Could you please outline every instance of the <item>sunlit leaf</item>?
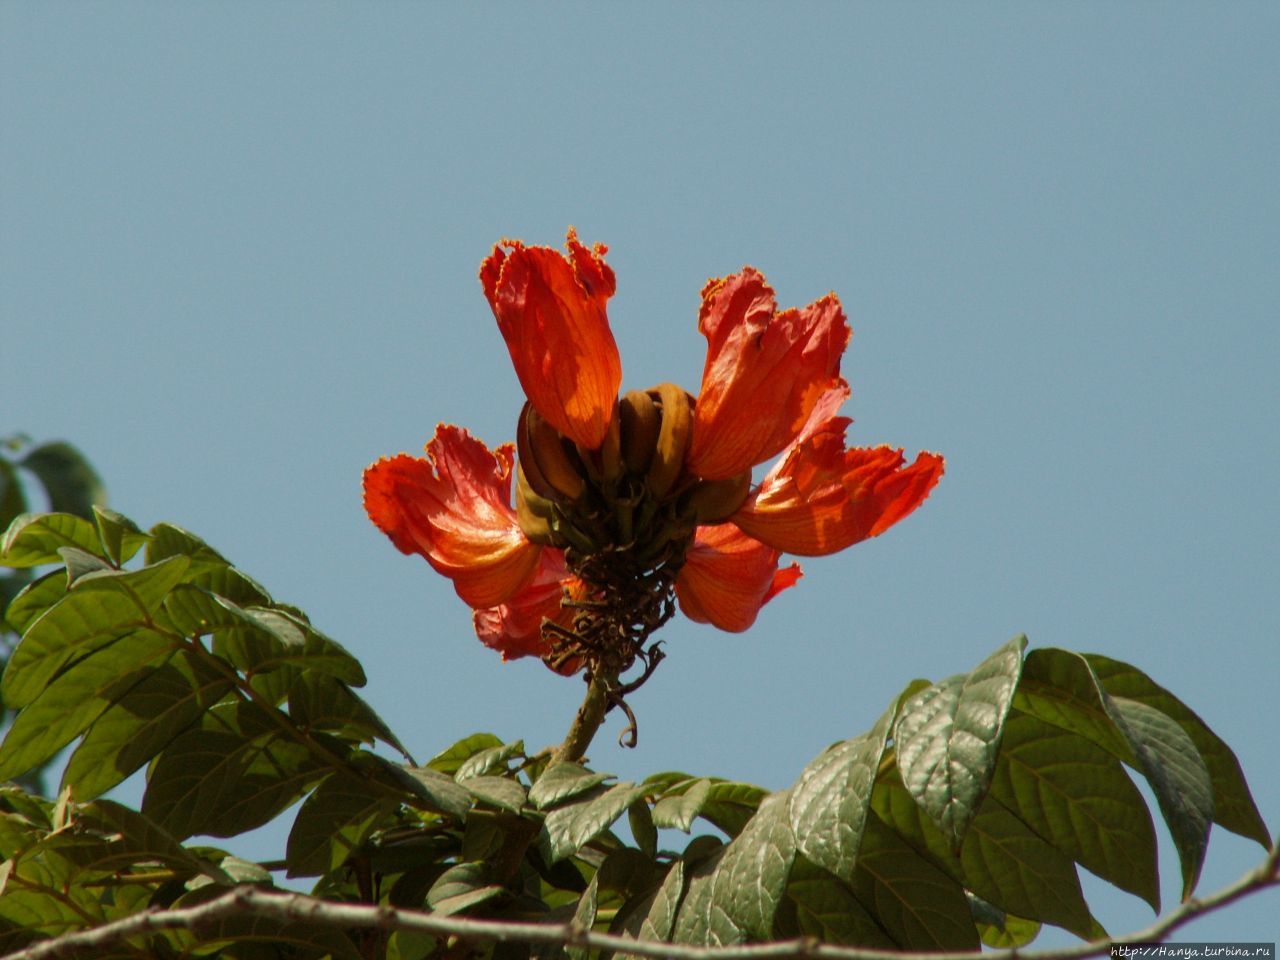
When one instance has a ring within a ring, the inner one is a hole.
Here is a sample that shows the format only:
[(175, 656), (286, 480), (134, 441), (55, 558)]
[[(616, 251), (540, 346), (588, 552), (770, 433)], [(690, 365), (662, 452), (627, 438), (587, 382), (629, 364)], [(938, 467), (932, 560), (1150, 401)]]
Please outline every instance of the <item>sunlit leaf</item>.
[(790, 791), (789, 816), (799, 852), (814, 864), (845, 880), (851, 877), (877, 773), (896, 710), (891, 707), (868, 734), (835, 745), (808, 764)]
[(551, 864), (571, 855), (605, 831), (624, 813), (630, 805), (644, 795), (644, 787), (625, 782), (600, 791), (596, 794), (555, 809), (547, 815), (542, 831), (541, 843), (546, 861)]
[(1019, 679), (1025, 637), (1014, 638), (968, 674), (956, 676), (925, 689), (909, 698), (902, 706), (894, 732), (899, 767), (905, 785), (930, 818), (949, 836), (954, 846), (958, 847), (987, 789), (994, 768), (1001, 730)]
[(507, 762), (514, 757), (523, 756), (524, 746), (522, 739), (510, 743), (481, 750), (469, 757), (460, 765), (455, 774), (455, 778), (460, 780), (483, 776), (500, 767), (505, 771)]
[(1041, 923), (1014, 916), (969, 893), (970, 906), (974, 921), (984, 945), (996, 949), (1011, 949), (1024, 946), (1034, 940), (1041, 930)]
[(538, 809), (545, 809), (586, 792), (607, 780), (612, 778), (612, 774), (592, 772), (577, 764), (571, 763), (558, 763), (546, 769), (530, 789), (528, 800)]
[(58, 548), (75, 547), (102, 556), (102, 546), (96, 529), (92, 521), (67, 513), (24, 513), (13, 519), (0, 542), (0, 566), (25, 567), (59, 562)]
[(683, 793), (665, 796), (653, 807), (652, 818), (654, 825), (660, 828), (673, 828), (689, 833), (695, 819), (701, 812), (708, 798), (712, 785), (710, 780), (704, 778), (694, 781)]
[(429, 760), (426, 765), (444, 774), (453, 775), (468, 758), (484, 750), (502, 746), (502, 740), (490, 733), (476, 733), (455, 743)]
[(116, 566), (120, 566), (133, 557), (142, 546), (150, 539), (149, 535), (141, 531), (130, 519), (115, 511), (100, 505), (93, 508), (93, 515), (104, 551), (108, 559)]
[(494, 807), (514, 813), (519, 813), (526, 799), (526, 789), (517, 781), (508, 777), (492, 776), (476, 776), (458, 780), (459, 784), (480, 801)]

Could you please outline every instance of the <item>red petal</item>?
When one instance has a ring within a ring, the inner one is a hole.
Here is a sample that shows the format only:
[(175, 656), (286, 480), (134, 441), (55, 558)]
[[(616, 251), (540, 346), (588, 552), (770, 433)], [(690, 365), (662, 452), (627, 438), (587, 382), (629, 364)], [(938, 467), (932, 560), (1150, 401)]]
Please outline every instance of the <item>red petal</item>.
[(510, 499), (513, 450), (509, 444), (492, 451), (459, 427), (441, 424), (425, 449), (427, 458), (416, 458), (403, 454), (376, 462), (364, 473), (365, 507), (370, 518), (402, 552), (422, 555), (438, 572), (452, 579), (459, 597), (475, 608), (499, 605), (526, 584), (534, 574), (542, 548), (528, 541), (520, 530)]
[(798, 440), (732, 518), (732, 522), (754, 538), (790, 554), (814, 556), (834, 553), (862, 540), (876, 536), (915, 510), (927, 497), (944, 472), (944, 459), (935, 453), (921, 453), (912, 465), (904, 467), (903, 450), (887, 447), (846, 449), (844, 435), (849, 419), (820, 415), (834, 410), (833, 398), (848, 395), (843, 386), (824, 396)]
[(733, 632), (744, 631), (753, 624), (761, 607), (782, 590), (794, 585), (802, 575), (799, 566), (794, 564), (778, 570), (779, 552), (745, 535), (731, 524), (699, 527), (676, 583), (677, 594), (681, 610), (691, 619)]
[(708, 342), (708, 352), (697, 404), (688, 467), (696, 475), (709, 479), (729, 478), (776, 455), (796, 438), (820, 396), (839, 381), (839, 364), (852, 332), (837, 298), (832, 293), (802, 309), (776, 313), (774, 293), (759, 272), (747, 267), (742, 273), (709, 282), (703, 289), (699, 325)]
[(518, 241), (504, 240), (482, 264), (479, 278), (510, 353), (520, 384), (537, 412), (563, 434), (589, 450), (600, 447), (607, 433), (621, 379), (621, 362), (606, 316), (606, 303), (615, 291), (615, 276), (603, 259), (607, 248), (599, 243), (589, 250), (580, 243), (571, 227), (567, 239), (568, 257), (549, 247), (526, 247)]
[(500, 652), (504, 661), (526, 656), (541, 657), (550, 652), (550, 647), (543, 638), (541, 629), (544, 618), (568, 626), (572, 621), (572, 611), (562, 605), (565, 587), (577, 581), (568, 575), (561, 550), (545, 549), (533, 580), (501, 605), (474, 611), (474, 622), (477, 634), (485, 645)]

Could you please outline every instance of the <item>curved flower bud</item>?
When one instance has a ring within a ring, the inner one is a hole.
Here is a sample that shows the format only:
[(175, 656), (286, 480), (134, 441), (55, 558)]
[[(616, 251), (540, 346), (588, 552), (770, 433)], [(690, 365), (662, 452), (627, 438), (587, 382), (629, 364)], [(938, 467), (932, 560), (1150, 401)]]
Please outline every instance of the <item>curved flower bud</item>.
[[(501, 653), (504, 661), (526, 656), (545, 658), (553, 652), (542, 628), (545, 619), (568, 629), (572, 624), (573, 610), (561, 604), (566, 590), (579, 590), (580, 581), (568, 574), (562, 552), (558, 550), (544, 550), (532, 580), (503, 604), (475, 611), (473, 619), (477, 635), (485, 645)], [(576, 660), (553, 668), (567, 675), (579, 670), (582, 664)]]
[(945, 470), (942, 456), (924, 451), (906, 468), (902, 450), (885, 447), (847, 449), (844, 434), (849, 418), (830, 416), (849, 392), (843, 384), (823, 395), (799, 438), (730, 520), (746, 533), (779, 550), (796, 555), (813, 556), (830, 554), (881, 533), (916, 509), (927, 497)]
[(402, 454), (376, 462), (364, 473), (364, 504), (369, 517), (403, 553), (422, 555), (436, 571), (452, 579), (458, 595), (473, 608), (487, 608), (504, 602), (529, 582), (537, 567), (542, 548), (528, 540), (521, 531), (511, 501), (512, 445), (506, 444), (493, 451), (459, 427), (441, 424), (425, 448), (426, 459)]
[(518, 241), (504, 240), (481, 265), (480, 279), (511, 356), (519, 382), (536, 411), (559, 432), (586, 449), (599, 449), (607, 434), (621, 380), (621, 362), (606, 316), (606, 303), (615, 291), (615, 275), (602, 258), (608, 249), (600, 243), (587, 250), (571, 227), (567, 237), (568, 257), (548, 247), (526, 247)]
[(676, 591), (681, 610), (692, 620), (713, 625), (729, 632), (742, 632), (753, 624), (761, 607), (781, 591), (794, 585), (802, 575), (800, 568), (794, 563), (783, 569), (778, 569), (779, 551), (747, 536), (730, 524), (698, 528), (694, 541), (687, 551), (685, 563), (676, 581)]
[(706, 479), (726, 479), (773, 457), (786, 448), (800, 432), (819, 397), (839, 381), (839, 364), (852, 333), (837, 297), (832, 293), (799, 310), (793, 308), (777, 314), (774, 293), (759, 272), (749, 267), (737, 274), (705, 284), (698, 326), (709, 342), (702, 383), (695, 410), (692, 441), (687, 460), (689, 472)]

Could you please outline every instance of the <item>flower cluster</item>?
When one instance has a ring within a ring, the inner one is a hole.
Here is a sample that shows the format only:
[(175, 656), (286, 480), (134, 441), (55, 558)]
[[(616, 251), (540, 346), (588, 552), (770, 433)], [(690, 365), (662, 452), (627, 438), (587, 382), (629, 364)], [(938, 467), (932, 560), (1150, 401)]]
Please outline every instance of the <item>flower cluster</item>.
[[(679, 607), (689, 618), (733, 632), (749, 628), (762, 606), (801, 577), (798, 565), (779, 566), (781, 554), (829, 555), (886, 530), (921, 504), (943, 473), (943, 457), (926, 451), (908, 466), (900, 449), (845, 447), (847, 419), (836, 414), (850, 392), (838, 369), (852, 332), (834, 293), (800, 309), (777, 310), (773, 291), (753, 268), (705, 284), (698, 325), (709, 346), (698, 396), (669, 383), (621, 394), (621, 363), (605, 310), (616, 284), (601, 244), (587, 249), (570, 229), (566, 253), (504, 239), (483, 263), (479, 276), (528, 401), (517, 420), (516, 442), (492, 450), (460, 428), (441, 424), (420, 459), (403, 454), (376, 462), (365, 472), (365, 506), (370, 517), (402, 552), (421, 554), (473, 609), (479, 639), (508, 658), (533, 654), (563, 673), (606, 668), (614, 677), (641, 656), (645, 639)], [(759, 483), (752, 484), (752, 468), (776, 458)]]

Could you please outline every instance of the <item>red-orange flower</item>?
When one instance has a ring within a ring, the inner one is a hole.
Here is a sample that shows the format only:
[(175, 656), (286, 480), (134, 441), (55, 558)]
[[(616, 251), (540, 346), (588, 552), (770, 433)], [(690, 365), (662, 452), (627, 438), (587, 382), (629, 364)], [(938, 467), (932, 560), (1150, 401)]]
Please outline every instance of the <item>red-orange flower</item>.
[[(612, 609), (622, 643), (634, 644), (668, 616), (672, 588), (686, 616), (734, 632), (748, 628), (766, 602), (801, 578), (797, 564), (779, 568), (780, 554), (825, 555), (879, 534), (923, 503), (944, 470), (942, 457), (924, 452), (908, 467), (900, 449), (845, 447), (847, 420), (836, 413), (850, 393), (838, 370), (851, 333), (838, 298), (832, 293), (803, 308), (777, 311), (773, 291), (754, 268), (705, 284), (698, 324), (709, 345), (698, 397), (669, 384), (617, 397), (622, 373), (605, 308), (616, 287), (602, 244), (586, 249), (570, 228), (566, 253), (504, 240), (483, 263), (479, 276), (531, 407), (519, 417), (518, 503), (512, 505), (512, 446), (490, 450), (458, 428), (440, 425), (422, 460), (403, 455), (378, 462), (365, 473), (366, 509), (401, 551), (421, 553), (474, 609), (477, 635), (506, 658), (535, 654), (560, 672), (571, 672), (601, 653), (598, 609)], [(753, 488), (751, 469), (781, 454), (776, 463)]]

